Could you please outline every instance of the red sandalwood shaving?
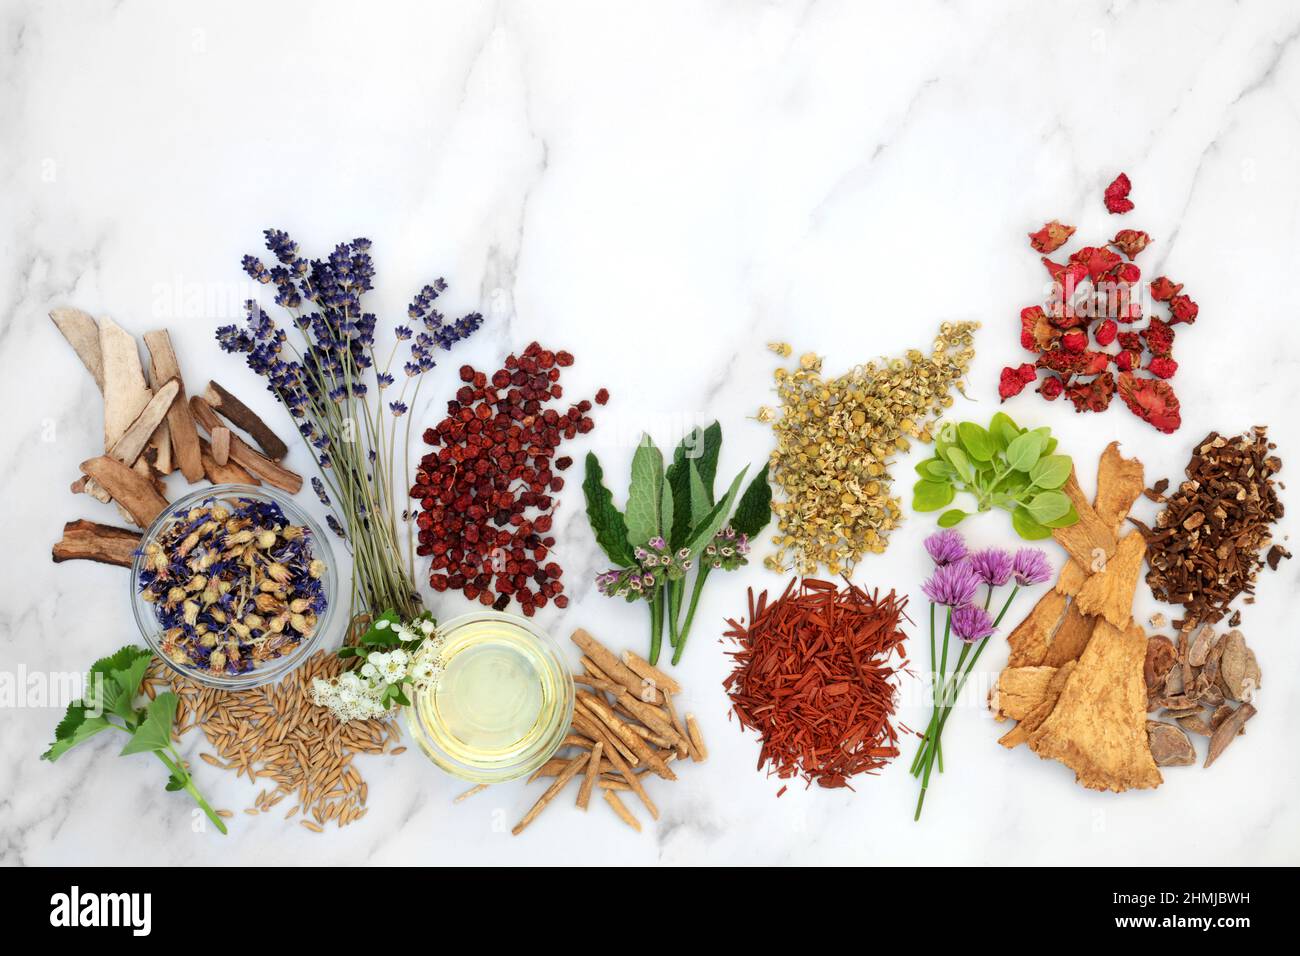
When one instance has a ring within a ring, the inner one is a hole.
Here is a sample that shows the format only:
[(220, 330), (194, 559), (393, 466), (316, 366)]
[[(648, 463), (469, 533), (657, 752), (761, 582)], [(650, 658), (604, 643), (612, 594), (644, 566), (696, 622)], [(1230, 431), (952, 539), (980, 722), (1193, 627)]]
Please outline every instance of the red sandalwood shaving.
[(741, 726), (757, 730), (763, 742), (757, 766), (782, 779), (797, 776), (826, 788), (850, 787), (849, 778), (860, 773), (874, 773), (899, 754), (898, 735), (892, 723), (897, 691), (896, 675), (905, 667), (904, 634), (900, 627), (907, 599), (891, 592), (884, 599), (850, 584), (841, 592), (830, 582), (805, 578), (801, 583), (793, 579), (779, 599), (769, 606), (765, 591), (755, 604), (753, 590), (749, 591), (749, 626), (730, 620), (727, 634), (741, 649), (728, 652), (737, 666), (724, 683)]

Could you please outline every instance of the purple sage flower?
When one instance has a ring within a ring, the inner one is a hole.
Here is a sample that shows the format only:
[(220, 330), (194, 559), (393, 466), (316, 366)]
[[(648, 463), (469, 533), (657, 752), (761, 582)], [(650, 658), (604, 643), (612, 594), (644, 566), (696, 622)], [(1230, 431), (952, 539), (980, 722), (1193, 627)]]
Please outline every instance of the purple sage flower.
[(1021, 587), (1036, 585), (1050, 580), (1052, 573), (1046, 553), (1040, 549), (1032, 548), (1020, 548), (1014, 557), (1013, 566), (1016, 583)]
[(954, 529), (948, 529), (933, 533), (924, 540), (924, 546), (934, 562), (940, 567), (952, 564), (959, 561), (967, 555), (967, 549), (962, 535)]
[(959, 607), (970, 602), (974, 596), (981, 582), (979, 576), (967, 561), (963, 560), (956, 563), (939, 566), (923, 585), (923, 592), (936, 604), (951, 607)]
[(976, 643), (990, 636), (995, 630), (993, 620), (987, 611), (978, 605), (966, 604), (955, 609), (952, 614), (952, 633), (964, 643)]
[(991, 587), (999, 587), (1005, 584), (1011, 579), (1013, 571), (1013, 559), (1010, 553), (1000, 548), (989, 548), (974, 552), (969, 555), (970, 564), (984, 583)]

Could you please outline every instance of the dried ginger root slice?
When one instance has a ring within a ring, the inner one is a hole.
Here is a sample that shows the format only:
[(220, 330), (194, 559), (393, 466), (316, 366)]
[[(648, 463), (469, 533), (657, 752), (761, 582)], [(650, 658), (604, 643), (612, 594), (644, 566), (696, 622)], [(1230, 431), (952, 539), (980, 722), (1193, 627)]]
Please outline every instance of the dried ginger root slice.
[[(1097, 491), (1092, 503), (1092, 509), (1101, 525), (1112, 529), (1112, 539), (1116, 539), (1133, 504), (1144, 489), (1144, 467), (1137, 458), (1125, 459), (1118, 452), (1118, 442), (1111, 442), (1102, 453), (1098, 466)], [(1090, 561), (1082, 563), (1072, 557), (1063, 568), (1055, 588), (1062, 593), (1072, 596), (1077, 594), (1090, 574), (1098, 570), (1098, 558), (1109, 557), (1113, 550), (1103, 548), (1101, 552), (1095, 552)], [(1078, 509), (1078, 503), (1083, 497), (1074, 478), (1064, 489)], [(1082, 521), (1084, 512), (1080, 511)], [(1091, 536), (1095, 529), (1088, 532)]]
[(1120, 542), (1114, 554), (1101, 571), (1091, 576), (1081, 589), (1074, 600), (1083, 614), (1103, 616), (1116, 629), (1126, 628), (1131, 618), (1131, 609), (1147, 544), (1139, 531), (1133, 531)]
[(1054, 709), (1064, 687), (1078, 661), (1070, 660), (1056, 670), (1044, 691), (1043, 697), (1031, 711), (1012, 729), (999, 739), (999, 744), (1011, 749), (1027, 741), (1031, 733), (1042, 724)]
[(1077, 660), (1083, 653), (1093, 633), (1096, 619), (1084, 613), (1080, 608), (1077, 597), (1070, 605), (1060, 626), (1052, 639), (1045, 657), (1042, 663), (1048, 666), (1059, 667), (1070, 661)]
[(1066, 610), (1067, 597), (1054, 590), (1047, 590), (1027, 615), (1008, 637), (1010, 654), (1007, 667), (1033, 666), (1042, 664), (1047, 654), (1051, 637), (1056, 631)]
[(1111, 442), (1102, 453), (1098, 466), (1097, 492), (1092, 505), (1100, 519), (1111, 526), (1117, 538), (1133, 505), (1145, 488), (1144, 467), (1141, 461), (1136, 458), (1125, 459), (1120, 455), (1117, 442)]
[(1141, 628), (1133, 625), (1122, 631), (1103, 619), (1098, 621), (1092, 640), (1072, 671), (1051, 714), (1029, 738), (1029, 746), (1043, 759), (1056, 759), (1075, 771), (1077, 781), (1089, 789), (1121, 791), (1133, 788), (1155, 788), (1163, 781), (1151, 754), (1146, 731), (1146, 694), (1143, 673), (1147, 639)]
[(1003, 670), (990, 693), (990, 708), (998, 721), (1008, 719), (1021, 720), (1041, 702), (1058, 668), (1045, 666), (1026, 666), (1022, 667), (1009, 667)]
[(1100, 558), (1109, 558), (1114, 552), (1117, 544), (1115, 535), (1105, 520), (1101, 518), (1084, 496), (1078, 482), (1074, 471), (1061, 490), (1067, 495), (1079, 516), (1079, 521), (1068, 527), (1053, 529), (1052, 536), (1084, 570), (1090, 568)]

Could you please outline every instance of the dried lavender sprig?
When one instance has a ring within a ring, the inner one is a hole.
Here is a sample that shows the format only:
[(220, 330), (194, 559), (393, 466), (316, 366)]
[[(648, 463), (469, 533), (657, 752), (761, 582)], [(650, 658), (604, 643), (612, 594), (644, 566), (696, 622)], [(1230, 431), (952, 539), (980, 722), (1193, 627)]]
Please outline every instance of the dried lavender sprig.
[[(447, 288), (442, 278), (423, 288), (413, 301), (407, 315), (426, 327), (418, 335), (403, 324), (394, 329), (394, 351), (381, 367), (374, 353), (377, 318), (362, 308), (362, 295), (373, 288), (374, 267), (368, 238), (338, 244), (325, 259), (304, 260), (288, 233), (268, 228), (265, 244), (278, 263), (270, 268), (252, 255), (241, 262), (247, 274), (260, 284), (274, 286), (276, 302), (287, 309), (304, 342), (301, 351), (291, 348), (286, 335), (253, 299), (246, 304), (246, 327), (224, 326), (216, 331), (223, 350), (246, 355), (249, 368), (266, 379), (269, 389), (299, 422), (300, 433), (316, 452), (321, 480), (333, 495), (338, 515), (330, 527), (343, 531), (354, 554), (354, 598), (376, 612), (393, 608), (409, 617), (420, 609), (414, 582), (414, 544), (408, 527), (406, 568), (402, 563), (392, 507), (397, 421), (409, 408), (405, 394), (411, 379), (416, 379), (414, 405), (423, 373), (435, 367), (434, 350), (449, 349), (481, 327), (482, 315), (473, 312), (449, 324), (431, 303)], [(390, 370), (399, 343), (413, 339), (399, 396), (371, 406), (369, 397), (395, 384)], [(408, 416), (405, 428), (408, 449), (410, 420)]]

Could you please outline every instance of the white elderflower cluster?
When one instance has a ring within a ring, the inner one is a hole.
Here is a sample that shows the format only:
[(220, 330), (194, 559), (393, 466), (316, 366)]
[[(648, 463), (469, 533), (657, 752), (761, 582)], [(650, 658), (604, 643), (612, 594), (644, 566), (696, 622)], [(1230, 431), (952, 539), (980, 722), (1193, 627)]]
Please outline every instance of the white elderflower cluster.
[(393, 641), (388, 650), (375, 650), (358, 655), (364, 661), (359, 669), (347, 671), (333, 679), (313, 679), (311, 697), (315, 704), (326, 707), (342, 721), (383, 718), (401, 702), (396, 698), (404, 685), (410, 684), (417, 690), (425, 690), (439, 677), (441, 669), (433, 621), (423, 620), (407, 624), (379, 620), (374, 626), (380, 630), (391, 629)]

